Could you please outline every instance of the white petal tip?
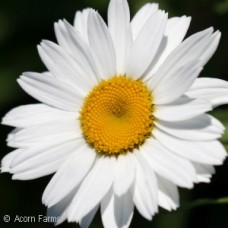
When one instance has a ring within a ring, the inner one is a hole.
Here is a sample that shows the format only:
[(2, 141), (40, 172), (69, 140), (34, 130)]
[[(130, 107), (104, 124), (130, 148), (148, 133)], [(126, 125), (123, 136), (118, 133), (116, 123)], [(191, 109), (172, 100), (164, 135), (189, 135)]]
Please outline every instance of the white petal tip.
[(17, 175), (13, 175), (12, 178), (12, 180), (19, 180), (18, 176)]
[(5, 173), (10, 172), (10, 168), (8, 167), (4, 167), (4, 166), (0, 168), (0, 172), (3, 173)]
[(8, 118), (7, 116), (4, 116), (1, 121), (2, 126), (3, 125), (7, 125), (7, 122), (10, 120), (12, 120), (12, 118)]

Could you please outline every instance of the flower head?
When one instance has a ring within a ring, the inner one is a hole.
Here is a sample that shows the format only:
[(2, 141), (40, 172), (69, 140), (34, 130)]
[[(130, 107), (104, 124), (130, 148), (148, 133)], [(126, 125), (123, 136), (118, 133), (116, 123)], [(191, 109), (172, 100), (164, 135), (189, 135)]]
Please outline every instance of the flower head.
[(13, 179), (27, 180), (55, 173), (43, 195), (43, 203), (48, 206), (48, 215), (60, 216), (59, 224), (64, 221), (79, 222), (82, 227), (88, 227), (99, 207), (100, 207), (103, 225), (107, 227), (129, 227), (135, 207), (144, 218), (151, 220), (159, 206), (171, 211), (179, 206), (178, 192), (177, 187), (192, 188), (194, 183), (209, 182), (214, 170), (213, 165), (221, 165), (226, 156), (226, 152), (218, 140), (223, 133), (224, 127), (218, 120), (206, 113), (219, 105), (227, 103), (228, 83), (219, 79), (197, 78), (204, 66), (216, 50), (221, 33), (210, 28), (193, 35), (183, 41), (191, 19), (185, 16), (168, 19), (167, 13), (158, 9), (158, 4), (147, 4), (140, 9), (131, 21), (127, 0), (111, 0), (108, 10), (108, 26), (94, 9), (87, 9), (76, 13), (74, 27), (64, 20), (54, 24), (58, 44), (44, 40), (38, 47), (40, 56), (49, 72), (41, 73), (26, 72), (18, 80), (21, 87), (29, 94), (42, 103), (23, 106), (13, 109), (3, 119), (2, 123), (17, 128), (7, 137), (8, 145), (16, 149), (2, 160), (2, 171), (13, 173)]

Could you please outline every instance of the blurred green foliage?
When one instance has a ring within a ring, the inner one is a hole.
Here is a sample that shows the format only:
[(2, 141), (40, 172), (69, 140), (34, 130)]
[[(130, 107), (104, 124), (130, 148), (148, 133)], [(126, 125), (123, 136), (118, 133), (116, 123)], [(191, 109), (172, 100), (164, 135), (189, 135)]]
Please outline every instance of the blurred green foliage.
[(216, 3), (215, 4), (215, 11), (219, 13), (220, 14), (224, 14), (228, 13), (228, 0), (222, 0), (224, 1), (220, 1)]
[[(18, 105), (37, 102), (22, 91), (18, 85), (16, 80), (21, 73), (27, 71), (36, 71), (41, 72), (46, 70), (40, 59), (35, 46), (43, 39), (49, 39), (55, 41), (53, 23), (59, 19), (65, 18), (72, 23), (75, 11), (88, 7), (96, 8), (106, 19), (106, 12), (109, 0), (19, 0), (21, 1), (14, 0), (6, 1), (0, 0), (0, 97), (1, 117), (12, 108)], [(155, 216), (152, 222), (144, 220), (136, 211), (131, 227), (177, 228), (223, 228), (228, 227), (227, 213), (228, 209), (228, 205), (218, 200), (228, 196), (228, 165), (226, 161), (224, 166), (218, 167), (211, 184), (202, 184), (196, 185), (195, 189), (191, 191), (180, 189), (182, 207), (174, 212), (167, 212), (163, 210)], [(201, 75), (210, 76), (227, 79), (227, 64), (228, 54), (227, 50), (228, 30), (228, 0), (159, 0), (160, 8), (164, 9), (169, 12), (169, 17), (176, 16), (187, 15), (192, 16), (192, 22), (188, 34), (189, 35), (206, 28), (212, 26), (222, 31), (222, 38), (218, 49), (215, 55), (205, 68)], [(50, 176), (40, 179), (26, 182), (18, 181), (11, 181), (11, 176), (3, 173), (0, 177), (1, 188), (0, 189), (0, 227), (23, 227), (36, 228), (54, 227), (50, 224), (7, 224), (2, 222), (2, 215), (7, 214), (12, 216), (17, 215), (45, 215), (46, 209), (41, 203), (41, 196), (44, 189), (50, 179)], [(6, 147), (5, 140), (7, 134), (11, 129), (7, 127), (1, 127), (0, 144), (1, 142), (1, 158), (12, 149)], [(225, 106), (214, 113), (216, 117), (222, 121), (224, 125), (228, 128), (228, 111)], [(143, 4), (148, 2), (147, 0), (129, 0), (132, 17)], [(95, 221), (91, 227), (101, 227), (100, 215), (97, 215)], [(222, 141), (228, 150), (228, 132), (226, 131)], [(77, 227), (77, 225), (65, 223), (59, 227)]]
[[(214, 110), (213, 115), (222, 122), (226, 129), (228, 129), (228, 111), (223, 109), (220, 109), (215, 111)], [(225, 146), (228, 151), (228, 130), (226, 130), (222, 138), (221, 137), (221, 141)]]

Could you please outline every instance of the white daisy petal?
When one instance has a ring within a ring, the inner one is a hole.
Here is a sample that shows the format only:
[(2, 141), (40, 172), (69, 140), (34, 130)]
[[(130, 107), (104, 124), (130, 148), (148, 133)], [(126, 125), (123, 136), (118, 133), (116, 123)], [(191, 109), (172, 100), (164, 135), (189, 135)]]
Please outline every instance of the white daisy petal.
[(126, 156), (124, 155), (119, 155), (117, 159), (116, 170), (116, 172), (114, 178), (113, 189), (114, 193), (118, 196), (120, 196), (126, 193), (134, 181), (135, 175), (135, 161), (132, 155), (130, 154)]
[(212, 140), (220, 138), (224, 131), (224, 127), (222, 125), (218, 120), (213, 117), (209, 115), (203, 114), (203, 115), (187, 120), (183, 121), (171, 122), (165, 121), (159, 120), (161, 121), (155, 121), (155, 125), (160, 129), (169, 134), (181, 139), (191, 140), (202, 141), (208, 140)]
[[(145, 202), (146, 198), (145, 197), (147, 197), (145, 195), (143, 197), (142, 194), (142, 189), (135, 186), (135, 187), (132, 194), (133, 194), (133, 199), (135, 206), (140, 214), (145, 218), (149, 220), (153, 219), (152, 218), (152, 217), (149, 210), (146, 205), (148, 203), (146, 202)], [(148, 195), (148, 191), (146, 190), (147, 195)], [(143, 194), (145, 194), (145, 192), (143, 192)], [(145, 199), (144, 201), (144, 197), (145, 198)]]
[(203, 78), (197, 78), (196, 80), (190, 89), (191, 90), (206, 89), (207, 87), (211, 88), (222, 89), (228, 89), (228, 82), (221, 79), (213, 78), (201, 77)]
[[(71, 206), (69, 210), (68, 221), (78, 221), (82, 218), (97, 205), (109, 190), (113, 182), (114, 172), (116, 163), (116, 159), (112, 157), (100, 157), (96, 162), (94, 166), (89, 173), (85, 178), (72, 202)], [(87, 202), (86, 204), (83, 202)]]
[[(136, 172), (135, 185), (133, 191), (133, 200), (137, 209), (141, 215), (149, 220), (151, 220), (153, 215), (157, 212), (157, 204), (154, 195), (153, 189), (151, 188), (151, 184), (153, 179), (148, 177), (147, 172), (145, 176), (145, 171), (143, 167), (144, 163), (145, 162), (140, 161), (139, 156), (136, 156), (136, 161), (137, 167)], [(135, 153), (141, 153), (136, 151), (135, 151)], [(154, 183), (156, 183), (155, 180)]]
[(127, 0), (111, 0), (109, 5), (108, 14), (108, 25), (113, 41), (115, 49), (116, 56), (117, 72), (118, 75), (122, 74), (123, 75), (125, 74), (126, 62), (132, 43), (132, 36), (130, 26), (130, 15), (129, 8)]
[(105, 23), (98, 13), (94, 11), (90, 11), (89, 13), (88, 20), (88, 33), (89, 43), (99, 70), (99, 75), (102, 79), (106, 79), (109, 77), (116, 75), (116, 58), (115, 54), (114, 47), (110, 33)]
[(2, 120), (2, 124), (8, 125), (16, 127), (23, 128), (29, 127), (42, 124), (47, 124), (50, 122), (57, 122), (66, 121), (70, 119), (75, 120), (75, 118), (80, 117), (74, 112), (67, 112), (57, 109), (51, 107), (44, 104), (33, 104), (29, 105), (24, 105), (13, 109), (4, 116)]
[(114, 211), (115, 219), (117, 223), (117, 227), (129, 227), (130, 224), (133, 216), (134, 210), (134, 205), (131, 193), (129, 192), (125, 193), (127, 194), (120, 196), (122, 197), (115, 196), (114, 203)]
[(203, 99), (208, 100), (212, 103), (213, 107), (216, 107), (220, 105), (227, 104), (228, 102), (228, 82), (220, 79), (208, 78), (198, 78), (194, 83), (190, 89), (191, 90), (187, 91), (186, 95), (193, 98), (199, 98)]
[(89, 227), (91, 223), (99, 208), (99, 206), (98, 204), (95, 208), (90, 211), (87, 215), (82, 218), (79, 222), (81, 228), (87, 228)]
[(208, 46), (209, 46), (202, 54), (200, 57), (200, 59), (202, 63), (202, 65), (205, 65), (210, 59), (213, 55), (217, 48), (221, 37), (221, 33), (218, 31), (216, 31), (211, 37), (210, 42)]
[[(24, 149), (21, 153), (14, 157), (14, 158), (10, 164), (10, 171), (13, 175), (13, 179), (18, 179), (25, 180), (32, 179), (47, 175), (57, 171), (62, 164), (75, 150), (78, 146), (83, 143), (82, 139), (77, 141), (69, 142), (64, 144), (56, 145), (57, 146), (52, 145), (48, 147), (48, 145), (40, 147), (34, 147), (31, 149)], [(48, 167), (49, 165), (50, 163), (50, 167)]]
[(14, 145), (13, 140), (14, 142), (14, 136), (23, 129), (21, 128), (16, 128), (12, 130), (8, 135), (6, 141), (8, 146), (17, 148), (19, 146)]
[(209, 183), (212, 176), (215, 172), (215, 170), (213, 166), (211, 165), (200, 164), (196, 162), (193, 163), (193, 164), (197, 173), (197, 179), (200, 184), (200, 182)]
[(57, 221), (56, 220), (55, 225), (58, 225), (65, 221), (67, 219), (67, 215), (69, 208), (69, 206), (78, 189), (76, 188), (75, 188), (65, 197), (57, 204), (51, 207), (47, 208), (47, 216), (54, 217)]
[(168, 19), (164, 36), (154, 59), (145, 73), (145, 78), (148, 78), (148, 76), (153, 75), (168, 56), (182, 41), (189, 27), (191, 19), (190, 17), (183, 16), (181, 17), (175, 17)]
[(204, 66), (205, 64), (205, 57), (209, 51), (215, 40), (217, 40), (220, 35), (220, 34), (217, 30), (214, 34), (213, 32), (213, 28), (209, 28), (205, 30), (197, 33), (193, 35), (188, 38), (173, 51), (171, 55), (165, 60), (163, 64), (166, 65), (167, 69), (172, 66), (173, 63), (181, 65), (183, 65), (193, 59), (198, 59), (201, 61), (201, 65)]
[(155, 174), (151, 169), (149, 166), (149, 165), (145, 160), (140, 151), (137, 151), (134, 153), (142, 168), (145, 176), (146, 181), (148, 186), (147, 187), (149, 191), (152, 203), (153, 211), (151, 211), (151, 214), (154, 214), (158, 212), (158, 188), (157, 179)]
[(11, 163), (16, 156), (21, 154), (23, 151), (23, 149), (17, 149), (15, 150), (12, 152), (11, 152), (5, 156), (3, 158), (1, 162), (1, 172), (8, 172), (10, 173), (11, 171), (11, 167), (10, 169)]
[(61, 165), (63, 161), (62, 158), (61, 159), (50, 162), (41, 166), (35, 167), (33, 169), (27, 170), (23, 172), (19, 172), (14, 174), (12, 177), (13, 180), (30, 180), (42, 177), (48, 175), (49, 175), (57, 171), (57, 170)]
[(112, 189), (110, 189), (106, 194), (104, 198), (102, 199), (101, 204), (100, 211), (101, 209), (102, 224), (103, 222), (104, 227), (108, 227), (117, 228), (117, 225), (116, 220), (114, 214), (114, 195)]
[(179, 208), (179, 196), (177, 186), (171, 182), (160, 176), (158, 176), (157, 181), (158, 181), (159, 191), (159, 205), (169, 211), (177, 209), (178, 206)]
[[(65, 162), (57, 172), (52, 179), (46, 188), (44, 192), (42, 202), (49, 207), (50, 207), (59, 202), (65, 196), (74, 188), (78, 186), (89, 171), (93, 164), (95, 159), (96, 153), (89, 148), (89, 146), (85, 145), (84, 146), (82, 142), (81, 145), (75, 145), (73, 153)], [(64, 188), (61, 187), (64, 186)]]
[[(152, 91), (156, 88), (155, 95), (156, 97), (156, 91), (159, 95), (159, 100), (156, 100), (156, 104), (163, 104), (168, 103), (173, 101), (189, 89), (198, 75), (202, 68), (205, 63), (205, 56), (211, 46), (221, 33), (217, 32), (212, 34), (213, 30), (214, 29), (210, 28), (191, 36), (187, 39), (173, 51), (163, 63), (154, 75), (151, 75), (151, 77), (148, 81), (148, 85)], [(167, 94), (171, 95), (173, 96), (168, 97)], [(189, 73), (190, 71), (192, 71), (190, 76)], [(176, 84), (179, 87), (175, 87)], [(184, 80), (182, 84), (183, 78)], [(167, 91), (167, 93), (164, 92)], [(163, 95), (163, 97), (160, 96)]]
[(198, 60), (194, 60), (189, 62), (183, 66), (177, 66), (177, 68), (173, 67), (168, 73), (167, 71), (165, 76), (158, 71), (155, 76), (159, 75), (159, 77), (164, 80), (162, 80), (157, 84), (155, 88), (152, 89), (153, 85), (149, 83), (149, 85), (153, 92), (154, 99), (154, 103), (158, 105), (168, 104), (169, 103), (174, 101), (183, 95), (193, 83), (196, 78), (199, 74), (201, 72), (202, 68), (199, 61)]
[(217, 165), (222, 164), (222, 163), (227, 155), (227, 154), (224, 148), (220, 142), (216, 140), (214, 141), (194, 141), (194, 143), (191, 141), (187, 140), (179, 139), (168, 134), (156, 128), (156, 129), (153, 130), (153, 134), (156, 139), (165, 147), (174, 153), (189, 160), (205, 164), (212, 164)]
[(46, 104), (54, 107), (57, 108), (68, 111), (74, 111), (77, 110), (78, 112), (82, 104), (82, 97), (83, 97), (77, 89), (57, 79), (54, 79), (41, 74), (29, 72), (28, 73), (24, 73), (18, 80), (18, 82), (23, 89), (29, 94), (38, 100), (45, 103)]
[[(167, 22), (166, 30), (165, 31), (165, 37), (167, 37), (167, 43), (165, 48), (162, 53), (162, 54), (159, 59), (159, 61), (160, 63), (165, 60), (166, 57), (181, 43), (185, 36), (189, 27), (191, 19), (191, 17), (181, 16), (183, 17), (176, 17), (170, 18)], [(156, 68), (158, 68), (159, 63), (157, 61)]]
[(194, 117), (198, 116), (205, 113), (205, 112), (210, 111), (212, 110), (212, 106), (211, 103), (205, 100), (199, 99), (191, 99), (187, 97), (182, 97), (169, 104), (165, 105), (157, 105), (153, 114), (156, 118), (167, 121), (180, 121), (193, 118)]
[(38, 167), (43, 166), (53, 161), (62, 159), (62, 161), (66, 160), (66, 158), (74, 152), (78, 146), (83, 144), (83, 140), (78, 139), (80, 140), (75, 140), (63, 143), (57, 143), (56, 141), (56, 145), (50, 144), (44, 144), (39, 146), (24, 149), (23, 152), (22, 152), (13, 159), (10, 166), (12, 174), (13, 173), (18, 173), (23, 172), (27, 170), (33, 169)]
[(63, 80), (74, 87), (83, 94), (87, 94), (90, 90), (92, 88), (92, 84), (88, 82), (87, 77), (86, 79), (85, 75), (90, 75), (91, 71), (90, 71), (84, 67), (81, 66), (80, 60), (77, 61), (62, 48), (58, 45), (50, 41), (45, 40), (44, 39), (38, 47), (38, 51), (42, 60), (51, 73), (56, 77), (61, 80)]
[[(75, 71), (75, 77), (77, 80), (79, 84), (81, 80), (82, 80), (86, 82), (91, 88), (97, 84), (98, 83), (97, 76), (97, 68), (95, 63), (92, 57), (91, 51), (88, 44), (85, 42), (78, 31), (66, 21), (61, 21), (61, 20), (57, 23), (55, 23), (55, 31), (56, 35), (59, 45), (71, 55), (75, 61), (74, 65)], [(76, 78), (79, 77), (79, 79)]]
[(11, 133), (7, 140), (8, 141), (8, 145), (12, 147), (28, 147), (36, 145), (39, 145), (40, 142), (45, 143), (56, 143), (65, 142), (70, 140), (74, 140), (82, 137), (82, 134), (80, 128), (80, 124), (78, 120), (72, 121), (73, 120), (68, 120), (60, 123), (57, 123), (53, 122), (46, 125), (33, 126), (28, 128), (18, 130), (18, 131)]
[(150, 165), (151, 169), (155, 171), (158, 174), (169, 180), (177, 185), (181, 187), (190, 188), (194, 187), (193, 186), (193, 182), (197, 181), (196, 180), (196, 174), (194, 169), (191, 163), (190, 162), (175, 155), (171, 153), (167, 150), (159, 143), (154, 139), (150, 138), (152, 139), (148, 139), (141, 147), (140, 150), (145, 159)]
[(156, 54), (163, 36), (166, 25), (167, 19), (167, 14), (161, 11), (158, 11), (150, 16), (150, 18), (148, 19), (138, 35), (135, 40), (127, 62), (126, 71), (126, 75), (130, 76), (136, 79), (140, 78), (150, 64)]
[(120, 197), (117, 196), (113, 194), (112, 190), (110, 190), (106, 195), (102, 201), (101, 204), (101, 209), (102, 221), (104, 225), (104, 227), (121, 228), (128, 228), (132, 219), (134, 210), (134, 206), (131, 194), (132, 193), (128, 192)]
[(135, 41), (135, 37), (136, 38), (143, 27), (148, 19), (152, 16), (151, 15), (158, 11), (158, 4), (156, 3), (148, 3), (141, 7), (141, 8), (136, 14), (133, 18), (131, 22), (131, 25), (133, 38)]
[(74, 27), (79, 31), (81, 35), (88, 44), (88, 16), (91, 9), (87, 8), (89, 9), (85, 9), (81, 11), (77, 11), (75, 15), (74, 22)]

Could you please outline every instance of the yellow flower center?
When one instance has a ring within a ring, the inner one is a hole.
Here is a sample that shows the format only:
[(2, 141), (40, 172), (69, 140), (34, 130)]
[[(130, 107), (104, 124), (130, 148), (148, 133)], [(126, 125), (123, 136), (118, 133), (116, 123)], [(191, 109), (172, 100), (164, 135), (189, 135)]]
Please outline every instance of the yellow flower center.
[(95, 148), (97, 152), (111, 155), (116, 154), (125, 153), (132, 150), (142, 144), (148, 136), (150, 136), (153, 125), (153, 108), (151, 92), (149, 90), (142, 81), (130, 79), (123, 76), (117, 76), (101, 82), (95, 87), (93, 89), (85, 99), (81, 112), (81, 125), (84, 136), (88, 143)]

